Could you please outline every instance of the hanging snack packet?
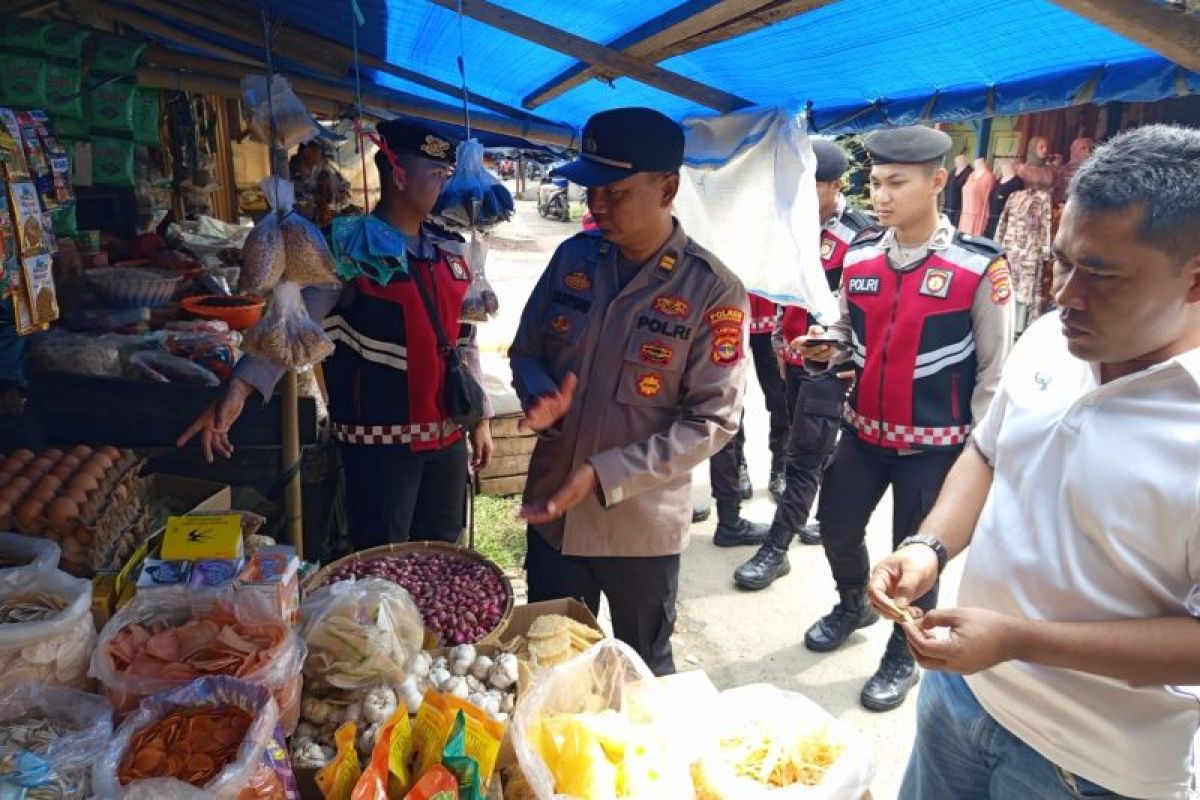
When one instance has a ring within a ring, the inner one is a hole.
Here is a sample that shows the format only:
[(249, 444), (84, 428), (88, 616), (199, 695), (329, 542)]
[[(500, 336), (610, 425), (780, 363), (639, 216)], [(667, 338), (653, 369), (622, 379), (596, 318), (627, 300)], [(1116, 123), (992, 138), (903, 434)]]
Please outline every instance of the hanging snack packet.
[[(393, 797), (400, 797), (408, 785), (407, 758), (411, 756), (411, 731), (407, 708), (400, 707), (384, 724), (380, 731), (369, 762), (353, 790), (351, 800), (389, 800)], [(404, 743), (408, 745), (400, 775), (394, 776), (391, 770), (394, 740), (399, 749), (403, 749)]]
[(511, 194), (485, 167), (483, 157), (483, 146), (475, 139), (468, 139), (458, 144), (454, 174), (446, 184), (432, 213), (452, 226), (480, 231), (494, 226), (511, 218), (516, 208)]
[(281, 280), (286, 266), (283, 236), (279, 223), (282, 210), (291, 209), (293, 198), (291, 184), (272, 178), (267, 178), (260, 185), (272, 210), (258, 222), (246, 238), (242, 250), (243, 267), (239, 276), (239, 287), (242, 291), (259, 294), (269, 291)]
[(411, 791), (404, 795), (404, 800), (457, 800), (459, 796), (459, 785), (453, 773), (445, 767), (439, 764), (432, 767), (424, 774)]
[(362, 772), (355, 744), (357, 728), (352, 721), (341, 726), (335, 734), (336, 756), (332, 762), (316, 774), (315, 781), (325, 800), (349, 800)]
[(266, 312), (258, 323), (245, 333), (242, 347), (244, 351), (259, 356), (276, 365), (288, 368), (299, 368), (315, 364), (332, 354), (334, 346), (321, 326), (311, 319), (304, 304), (300, 286), (290, 282), (282, 282), (276, 286), (269, 300)]
[(457, 780), (459, 789), (458, 800), (483, 800), (484, 780), (481, 776), (479, 763), (467, 754), (467, 727), (466, 716), (463, 711), (458, 711), (448, 742), (443, 751), (442, 765), (451, 771)]
[(463, 323), (479, 323), (486, 322), (498, 312), (499, 305), (497, 296), (486, 276), (484, 269), (487, 255), (487, 247), (484, 239), (473, 234), (467, 246), (467, 263), (471, 272), (471, 283), (464, 297), (460, 319)]
[(413, 742), (416, 758), (413, 774), (422, 775), (435, 764), (442, 761), (445, 748), (451, 737), (459, 712), (463, 713), (465, 720), (465, 755), (477, 762), (481, 784), (489, 780), (496, 764), (505, 730), (504, 724), (491, 719), (482, 710), (466, 701), (452, 696), (428, 691), (413, 724)]

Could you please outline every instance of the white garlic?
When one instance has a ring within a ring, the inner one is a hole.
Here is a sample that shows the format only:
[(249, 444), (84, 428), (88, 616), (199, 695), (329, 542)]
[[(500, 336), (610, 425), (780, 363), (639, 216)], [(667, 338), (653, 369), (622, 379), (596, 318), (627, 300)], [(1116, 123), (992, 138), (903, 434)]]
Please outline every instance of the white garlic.
[(484, 655), (480, 655), (475, 660), (470, 669), (470, 674), (479, 681), (486, 681), (493, 666), (494, 662), (491, 657)]
[(517, 683), (519, 676), (519, 664), (516, 656), (510, 653), (502, 653), (496, 659), (489, 677), (489, 683), (494, 687), (500, 689), (506, 689)]
[(467, 675), (465, 678), (469, 688), (473, 692), (483, 692), (487, 691), (486, 685), (479, 679), (472, 675)]
[(333, 711), (333, 706), (326, 702), (312, 697), (303, 699), (301, 710), (301, 715), (303, 719), (307, 720), (317, 726), (322, 726), (329, 722)]
[(444, 691), (445, 684), (453, 677), (449, 671), (442, 667), (434, 667), (431, 671), (429, 675), (430, 682), (436, 691)]
[(470, 692), (465, 680), (461, 677), (452, 677), (442, 686), (441, 691), (451, 695), (460, 699), (467, 699)]
[(398, 703), (397, 694), (389, 687), (383, 686), (374, 688), (367, 693), (362, 702), (362, 717), (369, 723), (383, 723), (395, 713)]
[(498, 722), (507, 722), (509, 718), (509, 714), (504, 712), (497, 712), (489, 715), (492, 719)]
[(433, 665), (433, 659), (429, 653), (423, 651), (419, 651), (410, 658), (406, 667), (407, 674), (420, 678), (428, 675)]
[(452, 662), (465, 661), (472, 664), (476, 659), (476, 651), (474, 646), (470, 644), (461, 644), (451, 649), (449, 658)]

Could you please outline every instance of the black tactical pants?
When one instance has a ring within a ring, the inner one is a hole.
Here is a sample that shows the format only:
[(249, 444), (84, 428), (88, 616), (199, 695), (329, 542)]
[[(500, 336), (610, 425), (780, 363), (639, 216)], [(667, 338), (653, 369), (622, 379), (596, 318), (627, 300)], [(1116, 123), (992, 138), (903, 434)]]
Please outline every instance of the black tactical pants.
[(829, 464), (836, 444), (848, 381), (839, 379), (832, 373), (809, 374), (802, 366), (788, 365), (786, 383), (789, 406), (792, 410), (786, 467), (786, 490), (776, 510), (772, 526), (778, 530), (793, 533), (800, 531), (807, 522), (825, 470)]

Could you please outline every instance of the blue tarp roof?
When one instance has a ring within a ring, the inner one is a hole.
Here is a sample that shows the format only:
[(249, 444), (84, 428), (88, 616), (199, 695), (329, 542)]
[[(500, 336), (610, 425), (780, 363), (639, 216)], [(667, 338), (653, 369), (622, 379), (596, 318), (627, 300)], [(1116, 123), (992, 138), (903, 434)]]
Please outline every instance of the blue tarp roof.
[[(921, 120), (948, 121), (1059, 108), (1078, 102), (1150, 101), (1200, 89), (1200, 78), (1127, 39), (1044, 0), (840, 0), (778, 23), (662, 62), (661, 67), (749, 100), (753, 105), (810, 108), (816, 128), (826, 133), (845, 132)], [(456, 59), (463, 44), (472, 92), (519, 109), (525, 97), (575, 64), (575, 58), (467, 18), (460, 23), (455, 13), (424, 0), (356, 0), (366, 23), (357, 29), (360, 48), (390, 62), (454, 85), (459, 81)], [(608, 43), (679, 5), (700, 7), (703, 0), (495, 0), (496, 4), (595, 42)], [(596, 111), (627, 105), (653, 106), (678, 119), (717, 112), (623, 76), (610, 85), (593, 79), (530, 111), (539, 117), (578, 128)], [(353, 0), (263, 0), (277, 18), (350, 45)], [(449, 104), (455, 100), (427, 87), (374, 72), (368, 77), (381, 85)]]

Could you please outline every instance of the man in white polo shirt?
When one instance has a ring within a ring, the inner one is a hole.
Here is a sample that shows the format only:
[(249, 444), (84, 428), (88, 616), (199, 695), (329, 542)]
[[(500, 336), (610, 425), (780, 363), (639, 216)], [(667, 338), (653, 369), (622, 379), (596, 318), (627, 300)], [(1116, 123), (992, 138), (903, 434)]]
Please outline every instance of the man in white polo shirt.
[[(920, 530), (874, 569), (869, 590), (874, 605), (893, 619), (915, 618), (904, 626), (914, 655), (930, 672), (920, 691), (917, 737), (900, 796), (906, 800), (1111, 797), (1194, 798), (1200, 694), (1200, 130), (1150, 125), (1121, 135), (1095, 153), (1075, 174), (1055, 245), (1058, 313), (1035, 323), (1015, 348), (992, 406), (943, 486), (937, 503)], [(925, 612), (909, 605), (932, 585), (946, 561), (971, 545), (956, 607)]]

